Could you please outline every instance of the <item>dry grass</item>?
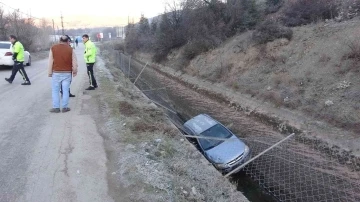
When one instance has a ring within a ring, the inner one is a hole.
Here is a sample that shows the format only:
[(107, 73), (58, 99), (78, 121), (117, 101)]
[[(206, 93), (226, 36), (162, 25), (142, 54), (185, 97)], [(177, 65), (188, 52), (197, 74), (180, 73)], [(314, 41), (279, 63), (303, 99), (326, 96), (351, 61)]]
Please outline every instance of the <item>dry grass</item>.
[(331, 60), (331, 57), (327, 55), (324, 53), (323, 55), (322, 53), (319, 59), (320, 64), (321, 63), (325, 63), (325, 64)]
[(132, 105), (126, 101), (120, 101), (119, 104), (119, 109), (120, 113), (126, 116), (130, 116), (134, 114), (135, 112), (135, 108), (132, 106), (134, 105)]
[(288, 73), (284, 72), (280, 72), (280, 73), (274, 75), (273, 77), (273, 81), (275, 85), (275, 86), (279, 87), (279, 85), (289, 85), (292, 79), (290, 75)]
[(158, 130), (158, 126), (155, 124), (151, 124), (143, 120), (139, 120), (139, 121), (134, 122), (132, 126), (131, 127), (131, 131), (134, 132), (154, 132)]
[(358, 40), (352, 40), (347, 42), (346, 45), (348, 46), (349, 50), (344, 56), (344, 58), (348, 59), (352, 59), (358, 61), (360, 61), (360, 39), (356, 39)]
[(353, 72), (358, 73), (360, 70), (359, 64), (360, 60), (360, 39), (355, 39), (351, 40), (347, 40), (345, 43), (345, 44), (347, 48), (346, 52), (343, 55), (341, 59), (340, 64), (336, 65), (336, 73), (340, 75), (345, 75), (350, 72)]
[(273, 91), (267, 91), (269, 92), (264, 92), (262, 96), (266, 100), (271, 101), (269, 102), (275, 103), (273, 104), (277, 107), (283, 106), (284, 101), (283, 100), (283, 99), (280, 94), (280, 93)]
[(284, 38), (291, 40), (293, 36), (293, 31), (289, 28), (281, 25), (275, 21), (271, 20), (267, 20), (258, 26), (256, 30), (253, 33), (253, 39), (255, 43), (262, 44), (273, 41), (277, 39)]
[(233, 82), (231, 85), (231, 87), (235, 90), (239, 90), (240, 88), (239, 83), (237, 82)]
[(279, 55), (275, 53), (267, 53), (265, 56), (265, 58), (269, 59), (274, 65), (278, 64), (279, 63), (285, 64), (287, 59), (287, 57), (283, 55)]

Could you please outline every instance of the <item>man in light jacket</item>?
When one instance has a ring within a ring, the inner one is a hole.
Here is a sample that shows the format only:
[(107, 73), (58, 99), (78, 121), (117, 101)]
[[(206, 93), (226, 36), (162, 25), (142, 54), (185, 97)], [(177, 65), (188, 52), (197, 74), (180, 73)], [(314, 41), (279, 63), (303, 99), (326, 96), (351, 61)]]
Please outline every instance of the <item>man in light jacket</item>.
[(11, 84), (13, 81), (18, 71), (22, 75), (24, 82), (20, 85), (31, 85), (31, 83), (24, 68), (24, 48), (22, 44), (18, 41), (16, 36), (12, 35), (11, 34), (9, 38), (12, 45), (13, 55), (12, 60), (13, 58), (14, 63), (11, 76), (9, 78), (5, 78), (5, 80)]
[(71, 79), (77, 75), (78, 68), (77, 59), (75, 53), (72, 48), (68, 44), (68, 36), (60, 36), (60, 43), (52, 46), (49, 53), (49, 61), (48, 76), (52, 78), (52, 95), (53, 107), (49, 112), (56, 113), (60, 113), (60, 96), (59, 91), (61, 86), (63, 90), (62, 103), (62, 112), (64, 113), (70, 111), (70, 108), (68, 107), (69, 97), (69, 91)]
[(96, 80), (94, 76), (94, 72), (93, 68), (96, 61), (96, 56), (97, 50), (93, 42), (91, 41), (90, 40), (88, 35), (86, 34), (85, 34), (82, 36), (83, 42), (85, 45), (84, 57), (87, 68), (87, 72), (89, 77), (89, 81), (90, 85), (86, 90), (96, 90), (94, 89), (98, 87)]

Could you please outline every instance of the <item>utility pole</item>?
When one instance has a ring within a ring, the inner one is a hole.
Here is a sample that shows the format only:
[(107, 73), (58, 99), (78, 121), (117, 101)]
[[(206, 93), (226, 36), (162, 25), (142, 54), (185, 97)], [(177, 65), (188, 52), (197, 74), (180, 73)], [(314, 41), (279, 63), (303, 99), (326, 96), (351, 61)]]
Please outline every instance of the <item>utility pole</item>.
[(63, 17), (62, 12), (61, 14), (61, 20), (62, 32), (63, 36), (65, 34), (64, 31)]
[(55, 41), (53, 42), (57, 41), (56, 34), (55, 26), (54, 21), (54, 19), (52, 19), (53, 29), (54, 33), (54, 37)]

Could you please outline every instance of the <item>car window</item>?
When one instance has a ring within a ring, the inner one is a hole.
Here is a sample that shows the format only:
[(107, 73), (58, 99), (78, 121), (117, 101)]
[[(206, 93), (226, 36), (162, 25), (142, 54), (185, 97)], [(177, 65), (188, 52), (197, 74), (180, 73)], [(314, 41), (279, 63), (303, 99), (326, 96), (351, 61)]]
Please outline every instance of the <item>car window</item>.
[(193, 132), (189, 129), (187, 127), (183, 127), (182, 129), (184, 133), (185, 131), (186, 135), (189, 135), (194, 136)]
[(5, 43), (0, 43), (0, 49), (10, 49), (11, 44)]
[[(230, 138), (232, 135), (228, 130), (221, 125), (220, 124), (216, 124), (216, 125), (201, 133), (201, 135), (207, 137), (225, 138)], [(199, 138), (199, 143), (204, 150), (208, 150), (213, 148), (218, 145), (225, 141), (221, 140), (213, 140), (201, 138), (200, 140)]]

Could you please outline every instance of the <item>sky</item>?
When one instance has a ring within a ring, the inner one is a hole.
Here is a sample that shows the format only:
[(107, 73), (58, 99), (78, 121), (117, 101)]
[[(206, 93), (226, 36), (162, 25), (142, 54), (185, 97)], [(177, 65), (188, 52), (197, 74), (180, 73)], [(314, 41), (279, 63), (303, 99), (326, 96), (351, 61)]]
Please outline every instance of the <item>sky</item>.
[[(114, 24), (111, 26), (126, 24), (129, 16), (135, 20), (143, 14), (148, 18), (156, 16), (164, 12), (166, 3), (170, 0), (120, 0), (114, 1), (108, 0), (94, 1), (99, 3), (91, 3), (92, 1), (88, 0), (65, 0), (55, 1), (33, 0), (0, 0), (3, 3), (13, 8), (17, 8), (24, 13), (31, 13), (32, 16), (40, 18), (54, 19), (55, 23), (59, 25), (61, 12), (64, 18), (65, 26), (72, 27), (74, 26), (87, 27), (95, 26), (93, 24), (106, 25)], [(8, 10), (7, 6), (3, 6), (4, 9)]]

